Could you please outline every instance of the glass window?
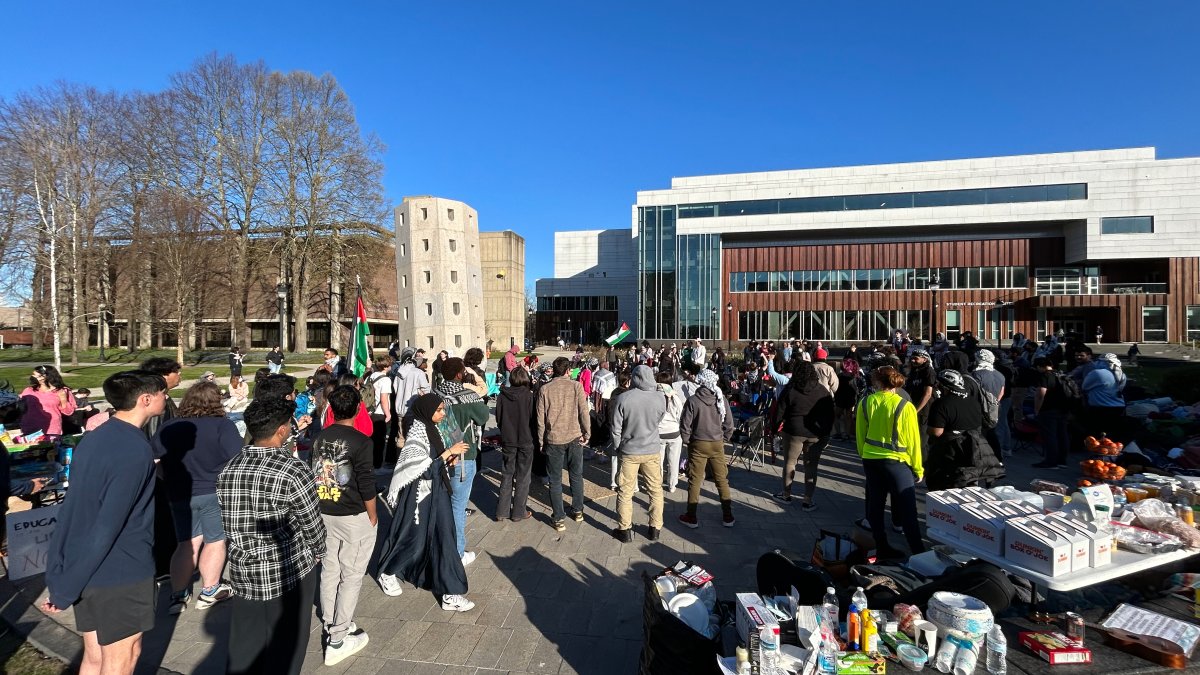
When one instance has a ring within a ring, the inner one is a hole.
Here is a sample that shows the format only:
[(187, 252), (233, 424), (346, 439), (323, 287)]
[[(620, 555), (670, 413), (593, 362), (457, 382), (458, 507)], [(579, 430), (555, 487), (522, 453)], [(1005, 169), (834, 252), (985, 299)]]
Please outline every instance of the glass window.
[(401, 287), (406, 289), (407, 285), (407, 275), (401, 275)]
[(967, 283), (963, 288), (976, 289), (981, 288), (981, 268), (972, 267), (967, 269), (968, 278)]
[(718, 206), (718, 216), (752, 215), (773, 214), (778, 212), (779, 200), (754, 200), (750, 201), (722, 202)]
[(869, 287), (870, 274), (869, 270), (855, 270), (853, 271), (855, 282), (854, 286), (855, 290), (868, 290), (870, 286)]
[(815, 273), (818, 275), (817, 287), (815, 290), (825, 291), (830, 290), (832, 276), (830, 271), (820, 271)]
[(462, 345), (462, 339), (461, 335), (455, 335), (454, 337), (454, 341), (455, 347), (461, 347)]
[(981, 271), (980, 288), (989, 289), (997, 288), (1003, 286), (997, 284), (997, 277), (996, 268), (992, 267), (984, 267)]
[(831, 272), (830, 290), (838, 290), (842, 291), (853, 290), (854, 285), (852, 272), (848, 270), (836, 270)]
[(946, 192), (946, 206), (968, 205), (977, 205), (986, 203), (985, 190), (956, 190)]
[(1011, 288), (1028, 288), (1028, 269), (1025, 267), (1011, 267)]
[(422, 240), (423, 246), (423, 250), (425, 251), (429, 251), (429, 241), (428, 239), (424, 239)]
[(768, 286), (767, 290), (772, 292), (780, 290), (779, 281), (780, 283), (780, 276), (776, 273), (768, 273)]
[(764, 272), (755, 272), (755, 282), (753, 290), (756, 292), (766, 292), (768, 289), (768, 273)]
[(1134, 216), (1130, 217), (1101, 218), (1101, 234), (1142, 234), (1153, 233), (1153, 216)]
[(1190, 341), (1193, 340), (1200, 340), (1200, 306), (1196, 305), (1188, 305), (1186, 308), (1186, 318), (1187, 322), (1186, 329), (1186, 339)]
[(786, 199), (780, 201), (779, 213), (827, 212), (845, 210), (845, 202), (843, 197), (813, 197), (809, 198)]
[(869, 270), (869, 290), (881, 290), (885, 288), (884, 281), (884, 274), (885, 270), (877, 269)]
[(1143, 327), (1143, 341), (1148, 342), (1165, 342), (1167, 339), (1167, 319), (1165, 306), (1144, 306), (1142, 319)]
[[(972, 287), (969, 281), (969, 272), (971, 268), (955, 268), (953, 274), (950, 276), (954, 279), (953, 288), (964, 289)], [(978, 274), (976, 271), (976, 279), (978, 278)]]
[(431, 281), (431, 271), (427, 270), (423, 272), (424, 276), (425, 283), (430, 283)]
[(426, 306), (427, 315), (432, 317), (433, 313), (433, 307), (432, 303), (426, 303), (425, 308)]
[(460, 303), (454, 302), (456, 303), (452, 303), (452, 310), (454, 315), (459, 315), (460, 313)]
[[(456, 251), (456, 240), (450, 238), (449, 243), (449, 249), (452, 253)], [(450, 213), (453, 214), (453, 210), (450, 210)], [(452, 216), (450, 219), (453, 220)]]

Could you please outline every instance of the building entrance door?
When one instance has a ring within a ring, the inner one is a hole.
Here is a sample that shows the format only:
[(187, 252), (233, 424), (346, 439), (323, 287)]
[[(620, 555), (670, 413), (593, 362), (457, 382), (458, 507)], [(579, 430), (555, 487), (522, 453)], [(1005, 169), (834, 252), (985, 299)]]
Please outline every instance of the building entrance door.
[(1086, 340), (1087, 338), (1087, 329), (1086, 322), (1082, 319), (1055, 319), (1055, 332), (1061, 329), (1065, 335), (1069, 335), (1074, 334)]
[(960, 310), (947, 310), (945, 317), (946, 327), (945, 332), (947, 341), (953, 342), (959, 338), (961, 330), (961, 314)]

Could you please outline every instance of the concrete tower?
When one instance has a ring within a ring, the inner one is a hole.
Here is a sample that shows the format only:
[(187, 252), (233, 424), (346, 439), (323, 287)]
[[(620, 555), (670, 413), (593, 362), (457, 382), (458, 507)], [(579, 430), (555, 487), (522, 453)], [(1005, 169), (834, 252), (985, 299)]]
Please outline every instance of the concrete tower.
[(395, 209), (399, 336), (401, 345), (437, 350), (446, 349), (460, 357), (469, 347), (485, 345), (483, 287), (481, 278), (478, 216), (476, 210), (462, 202), (429, 196), (404, 197), (401, 205)]

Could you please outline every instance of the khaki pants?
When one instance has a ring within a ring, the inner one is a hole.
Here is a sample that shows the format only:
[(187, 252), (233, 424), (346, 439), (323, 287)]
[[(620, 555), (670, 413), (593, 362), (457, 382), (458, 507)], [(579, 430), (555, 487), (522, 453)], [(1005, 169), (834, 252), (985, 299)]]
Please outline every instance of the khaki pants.
[(649, 526), (661, 530), (663, 523), (662, 515), (663, 511), (662, 472), (659, 454), (655, 453), (644, 455), (621, 455), (619, 459), (618, 494), (618, 517), (620, 530), (629, 530), (632, 526), (632, 498), (638, 487), (638, 474), (644, 476), (650, 501), (649, 510)]
[(366, 512), (350, 516), (321, 516), (326, 528), (326, 554), (322, 559), (319, 594), (321, 620), (332, 642), (341, 641), (346, 635), (353, 620), (364, 575), (373, 552), (377, 531)]
[(731, 500), (728, 479), (728, 471), (724, 449), (724, 442), (720, 440), (707, 441), (701, 440), (691, 440), (688, 449), (688, 500), (687, 513), (694, 516), (698, 505), (702, 483), (705, 477), (706, 464), (712, 468), (713, 481), (716, 485), (724, 513), (731, 513)]

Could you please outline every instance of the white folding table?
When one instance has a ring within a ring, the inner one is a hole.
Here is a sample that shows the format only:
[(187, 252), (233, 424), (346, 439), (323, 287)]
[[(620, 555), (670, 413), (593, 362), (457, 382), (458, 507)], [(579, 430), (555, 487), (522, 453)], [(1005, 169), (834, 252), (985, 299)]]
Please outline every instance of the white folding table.
[(1002, 554), (996, 554), (985, 551), (969, 543), (962, 542), (935, 529), (929, 529), (926, 533), (931, 540), (953, 547), (958, 550), (989, 562), (1014, 575), (1030, 581), (1035, 587), (1041, 585), (1053, 591), (1069, 591), (1111, 580), (1171, 563), (1198, 554), (1200, 550), (1184, 549), (1162, 554), (1141, 554), (1120, 549), (1114, 551), (1111, 563), (1102, 567), (1086, 569), (1057, 576), (1050, 576), (1031, 570), (1005, 558)]

